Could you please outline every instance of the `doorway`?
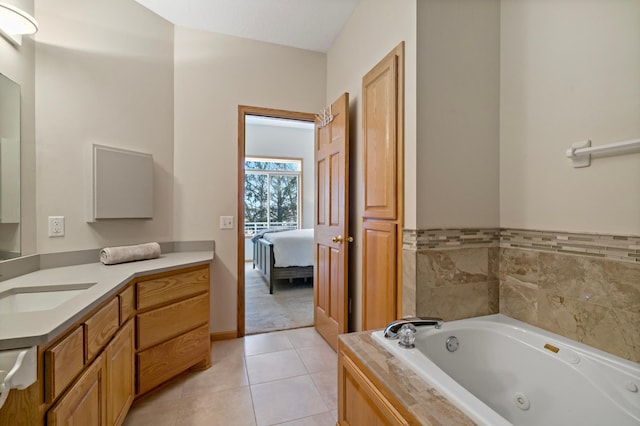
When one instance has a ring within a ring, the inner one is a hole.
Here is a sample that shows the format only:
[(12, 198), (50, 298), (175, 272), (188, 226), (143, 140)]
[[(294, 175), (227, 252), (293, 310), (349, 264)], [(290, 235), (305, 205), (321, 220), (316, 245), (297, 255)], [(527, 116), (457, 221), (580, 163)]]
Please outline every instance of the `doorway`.
[[(268, 277), (268, 272), (256, 265), (257, 237), (268, 229), (313, 228), (314, 203), (313, 140), (314, 114), (247, 106), (238, 106), (238, 252), (238, 336), (313, 325), (313, 279), (294, 274), (291, 278), (273, 280)], [(296, 146), (293, 138), (302, 137), (306, 128), (310, 135), (308, 154), (303, 154), (304, 147)], [(245, 190), (252, 191), (250, 204), (245, 199)], [(308, 304), (308, 313), (303, 307)]]

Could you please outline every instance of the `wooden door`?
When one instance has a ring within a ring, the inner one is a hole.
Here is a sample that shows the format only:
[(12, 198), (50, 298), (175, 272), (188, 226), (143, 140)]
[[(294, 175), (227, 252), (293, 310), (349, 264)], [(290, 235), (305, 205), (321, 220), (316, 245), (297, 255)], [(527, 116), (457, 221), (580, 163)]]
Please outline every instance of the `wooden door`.
[(401, 315), (401, 249), (403, 217), (403, 154), (403, 44), (400, 44), (363, 77), (362, 97), (363, 101), (364, 204), (363, 209), (363, 260), (362, 323), (363, 330), (383, 327)]
[(348, 249), (349, 231), (348, 226), (349, 196), (348, 192), (349, 172), (349, 119), (348, 115), (349, 101), (348, 93), (344, 93), (330, 106), (334, 118), (330, 123), (323, 126), (316, 121), (315, 157), (316, 203), (315, 226), (315, 238), (314, 303), (314, 323), (317, 330), (333, 348), (337, 351), (337, 336), (348, 331), (347, 307), (348, 299)]

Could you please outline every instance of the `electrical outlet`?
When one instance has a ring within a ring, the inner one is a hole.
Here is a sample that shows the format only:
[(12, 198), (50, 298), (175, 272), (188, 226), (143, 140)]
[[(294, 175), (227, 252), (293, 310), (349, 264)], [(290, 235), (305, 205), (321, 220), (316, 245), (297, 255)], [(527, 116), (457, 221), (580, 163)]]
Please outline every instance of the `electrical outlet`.
[(233, 216), (220, 216), (220, 229), (233, 229)]
[(60, 237), (64, 236), (65, 232), (65, 227), (64, 216), (48, 216), (48, 237)]

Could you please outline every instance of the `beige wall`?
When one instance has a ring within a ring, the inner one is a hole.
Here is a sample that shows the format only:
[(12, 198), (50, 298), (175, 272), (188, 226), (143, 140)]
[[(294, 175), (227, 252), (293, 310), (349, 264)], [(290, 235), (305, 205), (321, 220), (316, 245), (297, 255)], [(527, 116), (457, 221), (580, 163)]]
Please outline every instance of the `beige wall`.
[(351, 329), (360, 329), (361, 315), (361, 272), (362, 268), (361, 223), (363, 201), (362, 182), (362, 105), (361, 101), (362, 77), (401, 42), (405, 43), (405, 227), (415, 227), (416, 213), (415, 207), (416, 191), (416, 131), (416, 0), (404, 0), (400, 2), (391, 2), (384, 0), (362, 0), (357, 6), (347, 23), (327, 54), (327, 103), (331, 102), (344, 92), (349, 92), (350, 96), (351, 192), (350, 201), (351, 209), (350, 234), (354, 236), (355, 241), (350, 246), (350, 295), (352, 303)]
[[(87, 2), (80, 0), (45, 0), (36, 2), (36, 13), (41, 31), (37, 34), (36, 63), (37, 102), (36, 107), (37, 173), (36, 191), (37, 207), (37, 250), (41, 253), (144, 242), (149, 240), (166, 241), (172, 240), (173, 213), (173, 26), (136, 3), (128, 0), (104, 0)], [(85, 210), (86, 148), (95, 143), (154, 154), (154, 220), (117, 220), (87, 224)], [(59, 238), (47, 238), (47, 217), (51, 215), (65, 215), (66, 236)]]
[(500, 211), (501, 227), (629, 234), (640, 236), (640, 153), (595, 159), (589, 168), (575, 169), (563, 152), (574, 142), (590, 139), (595, 145), (640, 138), (640, 3), (636, 0), (587, 0), (525, 1), (503, 0), (501, 10), (501, 108)]
[[(0, 36), (0, 72), (21, 86), (21, 174), (20, 178), (21, 184), (21, 210), (20, 245), (22, 254), (31, 254), (36, 252), (35, 203), (36, 199), (35, 192), (35, 44), (32, 36), (24, 36), (21, 46), (14, 46)], [(6, 3), (19, 7), (29, 13), (34, 14), (34, 0), (11, 0)]]
[(472, 227), (495, 227), (499, 225), (499, 120), (500, 0), (422, 0), (417, 3), (418, 28), (417, 33), (417, 183), (416, 203), (417, 229)]
[(175, 210), (174, 235), (175, 240), (214, 239), (216, 243), (216, 255), (212, 272), (213, 289), (212, 298), (212, 332), (236, 331), (237, 283), (237, 230), (219, 230), (219, 215), (233, 215), (237, 226), (237, 105), (246, 105), (306, 112), (317, 112), (324, 106), (326, 65), (325, 54), (177, 27), (175, 31), (175, 145), (174, 164), (175, 182), (174, 206)]

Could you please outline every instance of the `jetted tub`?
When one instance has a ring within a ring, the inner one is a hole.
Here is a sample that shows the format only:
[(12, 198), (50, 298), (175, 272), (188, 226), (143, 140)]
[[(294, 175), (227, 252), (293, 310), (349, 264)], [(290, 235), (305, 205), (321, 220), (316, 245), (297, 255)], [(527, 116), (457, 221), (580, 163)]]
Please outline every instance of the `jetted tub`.
[(477, 318), (445, 322), (440, 330), (430, 327), (418, 327), (414, 349), (401, 348), (396, 340), (384, 339), (381, 330), (373, 333), (373, 338), (430, 383), (478, 424), (495, 426), (508, 425), (640, 425), (640, 364), (634, 363), (502, 315), (498, 314)]

